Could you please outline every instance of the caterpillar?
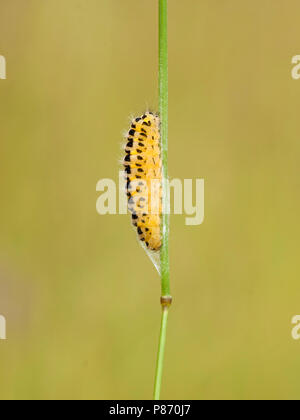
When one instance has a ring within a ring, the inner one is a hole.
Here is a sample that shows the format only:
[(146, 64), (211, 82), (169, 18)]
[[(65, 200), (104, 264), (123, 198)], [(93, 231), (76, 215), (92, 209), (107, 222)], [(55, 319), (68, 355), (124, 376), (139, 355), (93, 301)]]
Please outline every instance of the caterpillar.
[(159, 116), (147, 111), (143, 116), (134, 119), (126, 138), (124, 165), (126, 178), (126, 191), (128, 199), (128, 209), (131, 215), (133, 225), (136, 229), (140, 241), (144, 242), (147, 248), (152, 251), (158, 251), (161, 247), (161, 234), (160, 230), (162, 206), (161, 202), (162, 198), (162, 171), (160, 141), (160, 121)]

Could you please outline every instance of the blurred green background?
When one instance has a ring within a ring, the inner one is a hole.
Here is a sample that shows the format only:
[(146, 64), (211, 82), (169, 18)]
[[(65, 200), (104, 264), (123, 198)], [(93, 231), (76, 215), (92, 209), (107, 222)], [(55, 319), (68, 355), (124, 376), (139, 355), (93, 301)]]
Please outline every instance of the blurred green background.
[[(137, 0), (0, 0), (0, 53), (7, 59), (7, 80), (0, 80), (0, 182), (1, 196), (0, 219), (0, 313), (7, 318), (7, 341), (0, 341), (0, 399), (149, 399), (152, 394), (160, 315), (159, 298), (160, 292), (159, 279), (150, 261), (138, 244), (128, 216), (99, 216), (96, 212), (96, 182), (102, 178), (118, 179), (123, 129), (127, 129), (129, 115), (140, 114), (148, 107), (157, 108), (157, 1)], [(197, 227), (185, 227), (184, 216), (173, 216), (171, 220), (171, 260), (174, 303), (170, 318), (162, 399), (298, 399), (300, 394), (300, 343), (291, 339), (291, 317), (300, 313), (299, 284), (299, 248), (300, 226), (299, 130), (300, 82), (291, 78), (291, 58), (300, 53), (299, 0), (187, 0), (169, 2), (170, 66), (170, 118), (169, 161), (171, 178), (205, 178), (205, 224)]]

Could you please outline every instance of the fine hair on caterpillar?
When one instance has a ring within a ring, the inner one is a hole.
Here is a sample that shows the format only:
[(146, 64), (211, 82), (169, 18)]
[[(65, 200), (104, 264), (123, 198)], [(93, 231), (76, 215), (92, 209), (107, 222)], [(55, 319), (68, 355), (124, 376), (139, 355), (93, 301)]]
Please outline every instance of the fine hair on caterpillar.
[(161, 232), (160, 227), (161, 223), (162, 199), (162, 170), (160, 140), (160, 120), (158, 116), (151, 112), (147, 112), (140, 117), (133, 119), (131, 126), (126, 136), (125, 155), (123, 163), (125, 168), (126, 184), (126, 191), (128, 199), (128, 209), (132, 216), (132, 222), (137, 231), (140, 240), (145, 243), (146, 247), (150, 250), (157, 251), (161, 248)]

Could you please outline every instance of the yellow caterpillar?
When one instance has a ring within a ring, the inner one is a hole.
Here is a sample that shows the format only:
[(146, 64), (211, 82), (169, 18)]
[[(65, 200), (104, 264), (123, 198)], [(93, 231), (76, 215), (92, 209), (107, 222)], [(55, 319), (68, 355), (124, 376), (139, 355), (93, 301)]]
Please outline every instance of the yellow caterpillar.
[(128, 208), (132, 215), (132, 223), (136, 228), (140, 240), (144, 242), (147, 248), (153, 251), (158, 251), (161, 247), (161, 235), (160, 228), (162, 188), (161, 186), (162, 178), (162, 171), (160, 141), (160, 118), (149, 111), (141, 117), (134, 119), (127, 136), (127, 143), (125, 147), (125, 153), (124, 164), (126, 175), (126, 190), (128, 198)]

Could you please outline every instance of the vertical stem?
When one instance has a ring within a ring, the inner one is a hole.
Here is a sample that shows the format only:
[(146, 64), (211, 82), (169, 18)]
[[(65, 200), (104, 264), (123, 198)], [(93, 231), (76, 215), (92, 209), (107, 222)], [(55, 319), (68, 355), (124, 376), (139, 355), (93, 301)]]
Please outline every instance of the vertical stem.
[(159, 344), (158, 355), (157, 366), (155, 382), (154, 396), (154, 400), (158, 400), (160, 399), (160, 395), (162, 378), (163, 368), (163, 364), (165, 348), (166, 339), (166, 335), (168, 316), (168, 309), (164, 309), (162, 312), (161, 326)]
[(162, 237), (161, 260), (161, 276), (162, 296), (170, 295), (169, 255), (169, 219), (168, 210), (169, 206), (168, 187), (168, 0), (159, 0), (159, 109), (161, 121), (161, 144), (163, 176), (163, 189), (162, 206), (163, 210), (162, 219)]
[(161, 228), (162, 236), (161, 259), (161, 293), (162, 315), (156, 372), (154, 394), (154, 399), (159, 401), (162, 379), (164, 358), (168, 316), (169, 308), (172, 301), (170, 294), (170, 279), (169, 256), (169, 205), (168, 182), (168, 0), (159, 0), (159, 110), (161, 122), (161, 144), (162, 166), (162, 209)]

